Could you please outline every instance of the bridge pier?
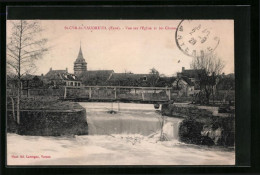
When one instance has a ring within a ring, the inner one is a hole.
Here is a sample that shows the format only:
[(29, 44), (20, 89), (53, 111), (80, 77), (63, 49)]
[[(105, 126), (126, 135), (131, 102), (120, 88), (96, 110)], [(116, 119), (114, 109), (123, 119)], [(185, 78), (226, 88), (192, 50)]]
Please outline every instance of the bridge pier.
[(170, 101), (171, 99), (171, 94), (170, 90), (167, 90), (167, 94)]
[(89, 99), (93, 98), (92, 97), (92, 90), (90, 86), (89, 88)]
[(115, 99), (117, 99), (117, 88), (116, 87), (114, 88), (115, 92)]
[(67, 91), (67, 87), (65, 85), (64, 95), (64, 99), (66, 99)]
[(142, 93), (142, 99), (144, 102), (144, 91), (142, 91), (141, 95)]

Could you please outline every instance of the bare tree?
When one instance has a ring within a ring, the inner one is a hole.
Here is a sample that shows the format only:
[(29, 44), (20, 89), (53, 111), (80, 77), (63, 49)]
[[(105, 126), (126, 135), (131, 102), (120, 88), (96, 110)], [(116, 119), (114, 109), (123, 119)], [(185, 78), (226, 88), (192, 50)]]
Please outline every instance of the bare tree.
[(217, 78), (222, 72), (223, 69), (225, 65), (223, 61), (215, 54), (210, 54), (210, 55), (198, 57), (193, 58), (191, 65), (190, 65), (192, 69), (196, 69), (198, 71), (200, 88), (205, 94), (207, 101), (208, 104), (209, 102), (210, 95), (213, 95), (213, 103), (214, 101), (214, 90), (216, 86), (218, 81)]
[(190, 65), (192, 69), (203, 70), (205, 70), (207, 75), (212, 75), (214, 72), (216, 76), (221, 74), (223, 69), (225, 66), (223, 61), (215, 54), (211, 54), (209, 55), (198, 57), (193, 58), (191, 65)]
[(39, 22), (37, 21), (32, 21), (21, 20), (17, 21), (8, 21), (11, 23), (11, 27), (10, 36), (7, 41), (8, 41), (7, 48), (7, 73), (13, 73), (17, 81), (17, 123), (20, 124), (20, 111), (21, 89), (22, 89), (21, 84), (21, 80), (24, 75), (30, 73), (36, 69), (35, 61), (41, 58), (45, 54), (48, 49), (45, 46), (47, 40), (46, 38), (42, 38), (40, 34), (43, 30)]
[(150, 69), (150, 72), (148, 73), (155, 75), (159, 75), (159, 72), (154, 68)]

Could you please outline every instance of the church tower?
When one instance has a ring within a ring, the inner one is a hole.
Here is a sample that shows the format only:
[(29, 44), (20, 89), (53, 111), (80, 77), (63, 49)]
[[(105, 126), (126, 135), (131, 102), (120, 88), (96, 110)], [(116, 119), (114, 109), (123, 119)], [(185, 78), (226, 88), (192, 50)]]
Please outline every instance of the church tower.
[(74, 63), (74, 73), (75, 75), (79, 75), (87, 71), (87, 64), (83, 56), (81, 48), (81, 44), (80, 47), (80, 48), (77, 59), (76, 60)]

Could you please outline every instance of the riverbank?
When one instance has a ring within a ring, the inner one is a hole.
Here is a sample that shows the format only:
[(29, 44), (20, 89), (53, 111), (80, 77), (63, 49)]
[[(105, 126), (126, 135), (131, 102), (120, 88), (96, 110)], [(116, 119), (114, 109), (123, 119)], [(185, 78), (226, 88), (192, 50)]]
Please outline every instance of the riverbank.
[[(54, 98), (26, 98), (21, 100), (20, 117), (20, 124), (17, 124), (17, 119), (16, 117), (17, 113), (15, 107), (13, 111), (13, 107), (12, 103), (8, 100), (7, 109), (7, 132), (12, 133), (16, 133), (22, 135), (49, 136), (74, 135), (83, 135), (88, 134), (88, 126), (86, 118), (86, 110), (81, 106), (77, 103), (60, 101)], [(13, 106), (16, 107), (16, 104)]]
[(219, 114), (217, 110), (219, 109), (215, 107), (198, 106), (189, 104), (163, 104), (162, 107), (162, 114), (172, 117), (177, 117), (184, 118), (180, 125), (179, 130), (179, 140), (185, 143), (203, 145), (209, 145), (230, 146), (230, 147), (234, 146), (235, 138), (235, 113), (227, 114)]

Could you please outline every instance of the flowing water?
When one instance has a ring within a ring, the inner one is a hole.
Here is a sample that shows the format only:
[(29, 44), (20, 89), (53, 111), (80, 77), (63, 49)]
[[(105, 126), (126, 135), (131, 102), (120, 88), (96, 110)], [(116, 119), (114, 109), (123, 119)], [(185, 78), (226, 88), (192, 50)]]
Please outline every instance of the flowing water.
[[(8, 165), (235, 165), (235, 155), (234, 150), (230, 150), (225, 148), (201, 146), (185, 144), (178, 141), (178, 133), (179, 125), (182, 119), (170, 117), (162, 117), (159, 112), (155, 110), (152, 104), (113, 103), (80, 103), (87, 110), (87, 119), (89, 127), (89, 135), (82, 136), (60, 137), (22, 136), (15, 134), (7, 134), (7, 161)], [(168, 141), (159, 141), (161, 130), (161, 121), (164, 121), (163, 132)]]
[[(164, 126), (163, 128), (164, 132), (171, 140), (178, 139), (178, 131), (179, 125), (182, 119), (176, 118), (169, 118), (161, 115), (157, 109), (157, 111), (154, 109), (152, 104), (148, 104), (114, 103), (97, 103), (81, 103), (82, 106), (86, 108), (87, 112), (87, 119), (89, 127), (89, 135), (99, 135), (122, 134), (140, 134), (146, 136), (158, 133), (161, 130), (162, 122), (164, 122)], [(111, 114), (110, 111), (114, 111), (116, 113)]]

